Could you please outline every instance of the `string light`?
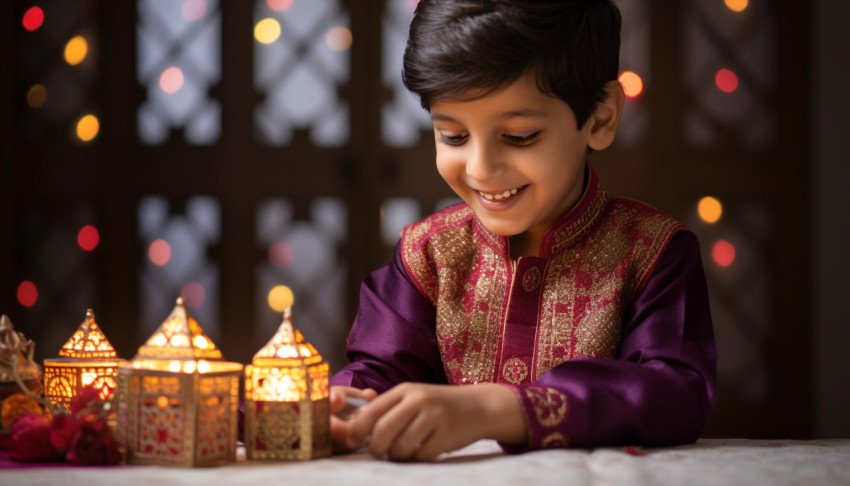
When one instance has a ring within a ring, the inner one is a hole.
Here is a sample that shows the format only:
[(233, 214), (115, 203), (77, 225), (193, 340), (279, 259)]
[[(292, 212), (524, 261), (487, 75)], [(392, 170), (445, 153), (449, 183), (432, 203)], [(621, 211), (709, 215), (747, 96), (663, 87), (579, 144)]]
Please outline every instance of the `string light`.
[(291, 7), (292, 3), (292, 0), (265, 0), (269, 8), (275, 11), (284, 11)]
[(22, 24), (26, 30), (33, 31), (39, 28), (43, 24), (44, 20), (44, 11), (39, 7), (35, 6), (28, 9), (25, 13), (22, 20)]
[(273, 244), (269, 248), (268, 257), (270, 264), (278, 268), (286, 268), (291, 264), (293, 256), (293, 252), (290, 246), (283, 242), (278, 242)]
[(720, 240), (716, 241), (712, 247), (712, 258), (716, 264), (722, 267), (728, 267), (734, 262), (736, 255), (735, 247), (729, 242), (721, 238)]
[(29, 281), (23, 281), (18, 286), (16, 295), (19, 303), (23, 306), (28, 308), (33, 306), (36, 302), (38, 298), (38, 290), (34, 283)]
[(86, 57), (88, 50), (88, 44), (86, 40), (83, 36), (78, 35), (69, 40), (65, 47), (64, 54), (64, 58), (67, 63), (72, 66), (80, 64)]
[(30, 107), (34, 109), (38, 109), (45, 104), (47, 95), (45, 86), (41, 84), (36, 84), (29, 89), (27, 93), (27, 102)]
[(341, 52), (350, 48), (352, 44), (353, 38), (351, 31), (347, 27), (338, 26), (330, 28), (327, 32), (325, 38), (326, 45), (332, 50)]
[(202, 285), (197, 282), (187, 282), (182, 288), (182, 295), (184, 296), (186, 305), (191, 308), (198, 308), (203, 305), (205, 298), (205, 291)]
[(270, 290), (267, 298), (270, 308), (277, 312), (282, 312), (291, 306), (294, 301), (294, 295), (291, 289), (284, 285), (277, 285)]
[(741, 12), (748, 7), (748, 0), (725, 0), (725, 5), (731, 10), (735, 12)]
[(167, 264), (171, 257), (171, 248), (167, 241), (161, 239), (157, 239), (151, 243), (148, 249), (148, 257), (153, 264), (159, 266), (163, 266)]
[(257, 23), (254, 29), (254, 36), (256, 40), (262, 44), (270, 44), (276, 41), (280, 37), (281, 31), (280, 23), (275, 18), (265, 18)]
[(88, 142), (94, 139), (99, 134), (99, 120), (95, 115), (87, 114), (78, 120), (76, 127), (76, 134), (79, 139), (84, 142)]
[(729, 69), (724, 68), (719, 70), (718, 70), (715, 76), (715, 84), (720, 90), (726, 93), (733, 93), (738, 87), (739, 82), (737, 75)]
[(711, 224), (717, 222), (722, 215), (722, 205), (718, 199), (710, 196), (706, 196), (699, 201), (697, 209), (699, 217), (705, 222)]
[(638, 97), (643, 91), (643, 80), (638, 74), (632, 71), (624, 71), (618, 78), (620, 83), (623, 87), (625, 95), (630, 98)]
[(184, 83), (184, 76), (182, 70), (177, 67), (172, 66), (164, 70), (160, 76), (159, 83), (160, 88), (167, 94), (173, 94), (180, 90)]
[(99, 243), (99, 232), (94, 226), (86, 225), (79, 230), (77, 237), (77, 241), (80, 248), (86, 251), (91, 251), (95, 249)]

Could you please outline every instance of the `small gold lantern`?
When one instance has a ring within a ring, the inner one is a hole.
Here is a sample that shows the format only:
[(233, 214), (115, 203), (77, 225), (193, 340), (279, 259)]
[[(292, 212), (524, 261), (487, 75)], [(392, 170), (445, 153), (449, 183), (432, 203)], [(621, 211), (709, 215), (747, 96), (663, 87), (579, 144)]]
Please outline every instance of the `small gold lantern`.
[(246, 367), (245, 445), (247, 458), (265, 460), (307, 460), (331, 455), (329, 399), (329, 366), (294, 326), (291, 317), (291, 308), (287, 306), (281, 325), (270, 341), (253, 356), (252, 364)]
[(44, 373), (45, 395), (52, 404), (68, 408), (72, 399), (87, 386), (93, 386), (100, 390), (100, 399), (110, 400), (117, 385), (117, 367), (126, 361), (117, 357), (117, 353), (96, 322), (92, 309), (88, 309), (84, 321), (60, 350), (58, 358), (44, 359)]
[(141, 464), (194, 467), (219, 465), (235, 461), (237, 444), (239, 387), (243, 369), (243, 364), (223, 361), (221, 352), (205, 334), (197, 322), (189, 313), (181, 296), (170, 315), (140, 349), (131, 362), (119, 367), (119, 383), (115, 399), (119, 440), (125, 448), (125, 457), (129, 464)]

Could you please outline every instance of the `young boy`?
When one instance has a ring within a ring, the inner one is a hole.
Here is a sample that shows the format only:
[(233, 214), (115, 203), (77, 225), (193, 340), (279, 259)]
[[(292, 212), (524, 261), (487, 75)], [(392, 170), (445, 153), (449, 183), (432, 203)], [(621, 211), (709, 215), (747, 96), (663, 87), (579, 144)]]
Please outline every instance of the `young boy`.
[(370, 401), (350, 423), (334, 416), (331, 425), (336, 451), (350, 450), (366, 443), (371, 453), (397, 460), (426, 460), (484, 438), (497, 439), (508, 452), (546, 448), (637, 444), (656, 446), (696, 441), (714, 401), (715, 350), (705, 282), (696, 237), (674, 219), (640, 202), (608, 197), (587, 160), (588, 154), (612, 144), (624, 101), (618, 75), (620, 13), (610, 0), (421, 0), (416, 10), (404, 59), (404, 84), (419, 96), (434, 123), (437, 171), (464, 201), (405, 228), (391, 263), (370, 275), (363, 283), (358, 314), (348, 340), (349, 364), (332, 378), (331, 409), (339, 413), (350, 396)]

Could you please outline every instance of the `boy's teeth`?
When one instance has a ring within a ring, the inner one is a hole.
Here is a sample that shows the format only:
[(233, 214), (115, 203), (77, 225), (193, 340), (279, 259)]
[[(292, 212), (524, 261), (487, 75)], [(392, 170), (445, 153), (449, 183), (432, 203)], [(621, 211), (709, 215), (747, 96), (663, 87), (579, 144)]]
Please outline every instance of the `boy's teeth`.
[(511, 190), (507, 190), (502, 193), (498, 194), (492, 194), (480, 192), (481, 196), (488, 200), (502, 200), (516, 194), (518, 191), (516, 188)]

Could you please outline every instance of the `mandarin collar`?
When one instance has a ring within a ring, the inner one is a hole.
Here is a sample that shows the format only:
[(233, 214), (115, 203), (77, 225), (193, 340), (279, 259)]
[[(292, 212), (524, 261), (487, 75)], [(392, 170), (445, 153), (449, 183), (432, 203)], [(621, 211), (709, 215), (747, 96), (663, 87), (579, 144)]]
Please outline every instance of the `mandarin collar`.
[[(609, 198), (590, 163), (586, 163), (585, 174), (586, 185), (582, 194), (577, 203), (558, 220), (545, 234), (540, 249), (540, 258), (551, 258), (552, 254), (557, 254), (581, 241), (601, 218), (607, 206)], [(485, 229), (476, 216), (475, 230), (480, 241), (496, 250), (499, 254), (507, 255), (509, 247), (508, 237), (494, 234)]]

